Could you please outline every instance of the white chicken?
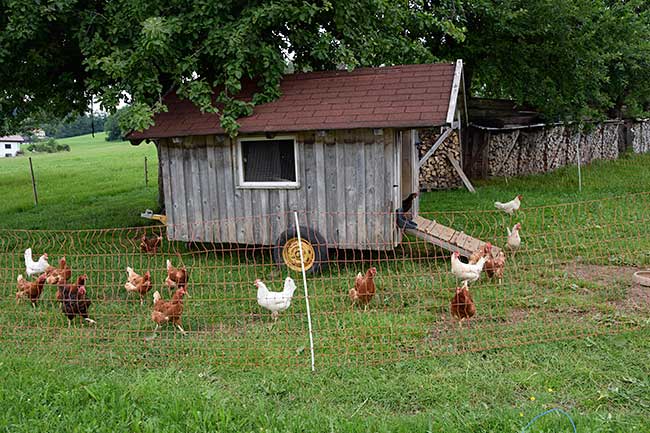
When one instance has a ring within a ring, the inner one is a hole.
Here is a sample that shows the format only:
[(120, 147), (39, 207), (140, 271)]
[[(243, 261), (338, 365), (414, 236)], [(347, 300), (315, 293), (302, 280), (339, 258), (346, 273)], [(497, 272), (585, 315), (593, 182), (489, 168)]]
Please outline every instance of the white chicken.
[(512, 230), (508, 227), (506, 228), (508, 233), (507, 245), (509, 249), (513, 250), (517, 250), (521, 244), (521, 238), (519, 232), (521, 228), (521, 223), (516, 223)]
[(456, 251), (452, 254), (451, 261), (451, 269), (453, 274), (462, 281), (472, 282), (478, 280), (483, 269), (483, 267), (488, 258), (487, 256), (482, 257), (474, 264), (466, 264), (460, 261), (460, 253)]
[(257, 301), (260, 306), (272, 312), (272, 316), (274, 320), (277, 320), (279, 313), (286, 310), (290, 307), (292, 298), (296, 289), (296, 285), (294, 281), (291, 277), (287, 277), (284, 284), (284, 288), (282, 292), (276, 292), (270, 291), (264, 283), (259, 279), (255, 279), (255, 285), (257, 288)]
[(33, 261), (32, 252), (32, 248), (27, 248), (24, 253), (24, 257), (27, 275), (31, 277), (32, 276), (38, 274), (44, 273), (49, 266), (47, 253), (42, 254), (37, 262)]
[(518, 211), (520, 207), (521, 203), (522, 195), (517, 195), (514, 199), (506, 203), (496, 202), (494, 204), (495, 208), (501, 210), (510, 215), (511, 215)]

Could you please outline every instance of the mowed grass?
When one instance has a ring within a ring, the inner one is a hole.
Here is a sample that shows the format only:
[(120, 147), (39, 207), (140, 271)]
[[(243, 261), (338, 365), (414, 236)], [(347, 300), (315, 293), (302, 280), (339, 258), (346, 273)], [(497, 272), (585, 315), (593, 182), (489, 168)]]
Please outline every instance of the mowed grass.
[[(157, 159), (155, 145), (143, 143), (136, 147), (127, 142), (105, 142), (105, 133), (97, 133), (94, 138), (90, 135), (56, 140), (62, 144), (70, 144), (71, 151), (52, 154), (32, 154), (27, 151), (25, 156), (0, 159), (0, 189), (2, 196), (0, 203), (0, 227), (22, 229), (73, 229), (143, 225), (147, 222), (138, 216), (143, 210), (156, 207), (157, 187)], [(35, 207), (34, 202), (28, 156), (32, 157), (37, 188), (39, 205)], [(149, 187), (145, 188), (144, 165), (145, 155), (148, 159), (149, 175)]]
[[(317, 374), (310, 373), (306, 311), (301, 286), (291, 308), (275, 325), (255, 301), (254, 278), (261, 277), (277, 290), (287, 272), (276, 273), (268, 251), (206, 244), (190, 250), (184, 244), (165, 241), (158, 256), (141, 255), (135, 241), (143, 229), (118, 229), (101, 232), (1, 231), (0, 262), (2, 293), (0, 324), (2, 369), (14, 372), (2, 378), (0, 426), (10, 431), (128, 430), (135, 431), (364, 431), (517, 432), (535, 415), (552, 406), (562, 406), (575, 417), (579, 431), (648, 431), (650, 405), (648, 389), (648, 304), (639, 300), (647, 294), (629, 286), (630, 270), (650, 264), (649, 200), (648, 156), (626, 155), (622, 160), (596, 163), (584, 168), (585, 186), (579, 195), (573, 167), (547, 175), (481, 182), (477, 195), (459, 191), (422, 194), (422, 208), (430, 218), (503, 246), (506, 227), (520, 220), (524, 225), (524, 249), (509, 259), (504, 284), (483, 279), (471, 287), (479, 311), (470, 328), (461, 329), (449, 319), (448, 306), (456, 283), (449, 274), (447, 253), (409, 238), (394, 254), (347, 253), (324, 274), (308, 278), (314, 327)], [(14, 302), (15, 276), (24, 271), (21, 253), (27, 244), (56, 258), (65, 253), (76, 275), (87, 272), (97, 326), (68, 326), (49, 286), (38, 309)], [(190, 293), (183, 319), (190, 336), (184, 337), (168, 327), (153, 342), (144, 339), (151, 334), (150, 299), (141, 307), (137, 296), (124, 294), (125, 266), (151, 270), (156, 289), (161, 291), (166, 257), (190, 268)], [(102, 172), (116, 188), (98, 190), (98, 207), (123, 199), (118, 187), (143, 174), (130, 151), (141, 149), (122, 143), (121, 152), (106, 154), (99, 148), (78, 143), (78, 155), (88, 163), (79, 176), (109, 160), (114, 167), (131, 167), (129, 173)], [(379, 268), (378, 293), (367, 311), (351, 307), (346, 295), (355, 274), (373, 264)], [(147, 224), (137, 216), (143, 206), (96, 221), (84, 213), (84, 206), (74, 228), (117, 227)], [(59, 229), (66, 227), (57, 217), (58, 207), (68, 209), (71, 198), (64, 195), (60, 203), (43, 203), (35, 226), (22, 225), (10, 211), (6, 211), (15, 228)], [(525, 195), (525, 209), (514, 219), (490, 210), (495, 199), (506, 201), (519, 192)], [(537, 423), (533, 431), (571, 431), (568, 421), (553, 414)], [(144, 207), (153, 207), (156, 183), (146, 191), (141, 183), (125, 194), (142, 194)], [(550, 207), (543, 206), (587, 200), (599, 201)], [(71, 186), (66, 179), (60, 190)]]

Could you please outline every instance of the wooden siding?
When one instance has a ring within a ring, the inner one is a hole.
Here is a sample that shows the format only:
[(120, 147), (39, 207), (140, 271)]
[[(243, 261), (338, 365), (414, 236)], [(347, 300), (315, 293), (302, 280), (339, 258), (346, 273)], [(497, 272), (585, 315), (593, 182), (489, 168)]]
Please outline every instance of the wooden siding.
[(291, 189), (253, 189), (238, 187), (236, 151), (235, 142), (222, 136), (186, 137), (180, 145), (166, 139), (160, 141), (169, 237), (176, 240), (268, 245), (273, 244), (282, 232), (294, 226), (291, 211), (298, 211), (302, 225), (308, 225), (319, 231), (332, 247), (345, 248), (378, 249), (392, 248), (398, 236), (391, 212), (400, 205), (394, 202), (394, 184), (399, 175), (395, 173), (399, 155), (393, 130), (386, 129), (377, 135), (371, 130), (330, 131), (323, 136), (312, 133), (299, 133), (295, 135), (298, 146), (299, 187)]

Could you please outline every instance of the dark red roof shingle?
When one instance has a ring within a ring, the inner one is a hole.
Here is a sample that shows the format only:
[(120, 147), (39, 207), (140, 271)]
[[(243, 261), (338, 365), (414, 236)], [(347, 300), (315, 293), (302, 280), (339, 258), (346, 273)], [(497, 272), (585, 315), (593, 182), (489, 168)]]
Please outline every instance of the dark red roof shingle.
[[(285, 76), (281, 83), (281, 97), (272, 102), (255, 106), (253, 115), (238, 119), (241, 133), (288, 132), (321, 129), (339, 129), (401, 127), (427, 127), (445, 124), (456, 64), (438, 64), (409, 65), (373, 68), (362, 68), (351, 71), (333, 71), (293, 74)], [(181, 136), (223, 134), (218, 114), (202, 113), (190, 101), (181, 99), (172, 91), (163, 99), (169, 111), (155, 115), (154, 120), (155, 124), (143, 132), (131, 132), (127, 139), (135, 140)], [(251, 100), (249, 95), (241, 98)]]

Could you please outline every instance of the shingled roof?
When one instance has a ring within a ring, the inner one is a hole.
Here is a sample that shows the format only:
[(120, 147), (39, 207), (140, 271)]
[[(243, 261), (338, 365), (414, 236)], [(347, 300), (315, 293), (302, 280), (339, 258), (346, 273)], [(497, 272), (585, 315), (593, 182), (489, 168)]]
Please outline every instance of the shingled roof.
[[(272, 102), (255, 106), (253, 115), (239, 119), (240, 133), (292, 132), (296, 131), (392, 127), (397, 128), (438, 126), (448, 123), (448, 113), (456, 69), (462, 62), (451, 63), (412, 65), (357, 69), (351, 72), (339, 71), (304, 73), (286, 75), (281, 82), (281, 97)], [(225, 134), (219, 123), (219, 115), (202, 112), (188, 100), (180, 99), (173, 91), (163, 99), (169, 111), (155, 115), (154, 120), (155, 124), (143, 132), (131, 132), (127, 138), (137, 143), (143, 139), (198, 135)], [(241, 95), (241, 99), (250, 99), (250, 93)]]

